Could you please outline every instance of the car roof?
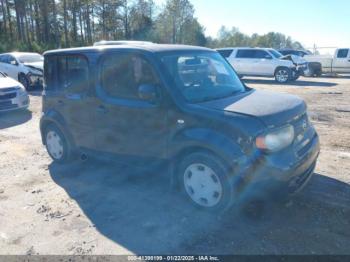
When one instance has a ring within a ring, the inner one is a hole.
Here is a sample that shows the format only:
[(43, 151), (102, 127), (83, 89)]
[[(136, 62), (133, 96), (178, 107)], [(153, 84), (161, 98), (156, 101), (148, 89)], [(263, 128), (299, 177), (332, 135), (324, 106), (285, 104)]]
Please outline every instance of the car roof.
[(144, 45), (146, 44), (141, 45), (133, 44), (127, 44), (125, 45), (106, 45), (94, 46), (74, 48), (65, 49), (61, 49), (51, 50), (44, 53), (44, 55), (60, 54), (79, 53), (84, 53), (97, 52), (107, 50), (135, 50), (146, 51), (154, 53), (164, 52), (179, 51), (210, 51), (214, 52), (214, 50), (208, 48), (195, 46), (185, 45), (161, 44), (150, 44)]
[(103, 41), (96, 42), (92, 45), (94, 46), (109, 45), (142, 45), (155, 44), (152, 42), (148, 41), (144, 41), (126, 40), (116, 40), (118, 41), (112, 40), (101, 40)]
[(31, 52), (7, 52), (9, 53), (4, 53), (0, 54), (1, 55), (11, 55), (17, 58), (18, 57), (22, 55), (34, 55), (32, 54), (40, 55), (39, 53)]

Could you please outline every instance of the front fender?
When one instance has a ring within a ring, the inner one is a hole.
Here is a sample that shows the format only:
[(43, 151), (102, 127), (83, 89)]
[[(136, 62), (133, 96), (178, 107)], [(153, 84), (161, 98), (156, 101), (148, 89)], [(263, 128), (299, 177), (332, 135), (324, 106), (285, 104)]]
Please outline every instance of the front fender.
[(203, 128), (192, 128), (190, 129), (182, 130), (172, 137), (172, 138), (169, 142), (169, 157), (174, 158), (178, 156), (183, 152), (188, 152), (188, 149), (195, 148), (211, 151), (212, 152), (223, 160), (231, 167), (236, 161), (244, 155), (241, 148), (239, 144), (239, 138), (229, 137), (225, 135), (214, 130)]

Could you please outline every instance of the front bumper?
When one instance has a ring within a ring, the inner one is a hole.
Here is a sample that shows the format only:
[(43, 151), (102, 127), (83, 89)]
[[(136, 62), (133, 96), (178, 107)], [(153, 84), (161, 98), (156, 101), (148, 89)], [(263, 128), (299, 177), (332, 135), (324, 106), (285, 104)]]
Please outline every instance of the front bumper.
[(11, 111), (13, 110), (26, 109), (29, 107), (30, 101), (28, 94), (24, 93), (21, 94), (20, 92), (16, 91), (15, 92), (11, 92), (4, 94), (0, 94), (0, 112)]
[(237, 196), (242, 200), (253, 197), (266, 197), (281, 193), (287, 195), (292, 195), (300, 191), (307, 183), (313, 174), (320, 150), (319, 137), (312, 127), (306, 133), (304, 139), (287, 149), (277, 154), (265, 154), (257, 151), (254, 157), (248, 161), (249, 165), (244, 168), (243, 172), (241, 171), (238, 179), (234, 179), (237, 187)]

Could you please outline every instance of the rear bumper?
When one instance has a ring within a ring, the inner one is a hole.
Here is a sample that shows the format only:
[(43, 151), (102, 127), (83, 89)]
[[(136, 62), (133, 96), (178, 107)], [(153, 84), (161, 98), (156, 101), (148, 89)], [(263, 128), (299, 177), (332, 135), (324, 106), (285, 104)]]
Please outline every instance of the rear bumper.
[(297, 153), (290, 150), (275, 156), (270, 155), (258, 154), (253, 164), (244, 171), (235, 182), (238, 183), (238, 195), (241, 200), (253, 197), (263, 197), (272, 196), (278, 193), (281, 193), (285, 195), (293, 195), (301, 190), (307, 183), (313, 175), (320, 149), (318, 134), (317, 136), (316, 132), (311, 140), (302, 150), (302, 156), (297, 156)]

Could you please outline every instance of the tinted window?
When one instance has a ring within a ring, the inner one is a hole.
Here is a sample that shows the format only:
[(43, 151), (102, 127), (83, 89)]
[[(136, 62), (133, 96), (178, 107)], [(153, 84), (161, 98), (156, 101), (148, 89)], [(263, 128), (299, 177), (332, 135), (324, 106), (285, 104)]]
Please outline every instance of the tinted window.
[(237, 53), (236, 58), (255, 58), (255, 50), (249, 49), (240, 49), (242, 50), (238, 50)]
[(339, 49), (338, 51), (337, 58), (347, 58), (349, 50), (347, 49)]
[(267, 51), (261, 50), (253, 50), (255, 51), (254, 58), (261, 59), (272, 58), (271, 55), (266, 52)]
[(17, 62), (15, 58), (13, 56), (9, 55), (8, 56), (8, 61), (6, 61), (10, 64), (17, 64)]
[(2, 63), (6, 63), (7, 61), (7, 59), (5, 55), (1, 55), (0, 58), (0, 62)]
[(57, 58), (57, 66), (58, 78), (57, 76), (58, 83), (58, 87), (61, 88), (73, 90), (76, 92), (86, 90), (88, 87), (89, 80), (88, 76), (89, 74), (88, 63), (86, 59), (81, 56), (64, 56)]
[(122, 53), (118, 54), (112, 54), (107, 56), (102, 62), (100, 68), (100, 78), (103, 90), (110, 96), (115, 98), (138, 99), (138, 89), (140, 85), (147, 84), (158, 85), (159, 83), (158, 78), (157, 78), (151, 65), (142, 57), (135, 54)]
[(226, 58), (230, 57), (231, 53), (232, 55), (233, 49), (228, 49), (226, 50), (216, 50), (225, 58)]
[(56, 57), (52, 56), (50, 56), (45, 58), (44, 67), (44, 88), (48, 90), (56, 88), (55, 87), (55, 82), (54, 80), (56, 76), (55, 75), (55, 65), (57, 60)]

